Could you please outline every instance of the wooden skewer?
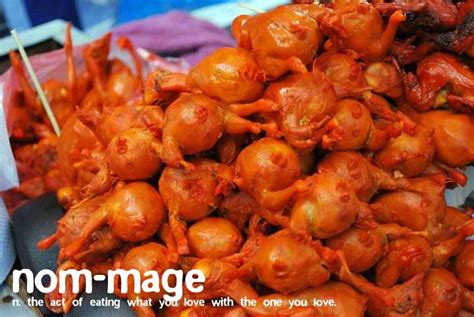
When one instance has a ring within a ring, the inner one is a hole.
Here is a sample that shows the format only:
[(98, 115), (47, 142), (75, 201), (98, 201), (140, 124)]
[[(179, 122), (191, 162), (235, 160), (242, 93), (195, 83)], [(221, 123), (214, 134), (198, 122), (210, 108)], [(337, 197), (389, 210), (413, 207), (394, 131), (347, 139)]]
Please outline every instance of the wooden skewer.
[(265, 11), (254, 7), (245, 3), (239, 3), (238, 5), (241, 7), (254, 12), (258, 14), (264, 13)]
[(38, 95), (43, 107), (44, 107), (46, 113), (56, 135), (59, 136), (61, 132), (59, 125), (57, 121), (49, 103), (34, 71), (24, 48), (21, 42), (15, 29), (11, 30), (11, 34), (16, 43), (21, 57), (26, 67), (28, 73), (30, 77)]

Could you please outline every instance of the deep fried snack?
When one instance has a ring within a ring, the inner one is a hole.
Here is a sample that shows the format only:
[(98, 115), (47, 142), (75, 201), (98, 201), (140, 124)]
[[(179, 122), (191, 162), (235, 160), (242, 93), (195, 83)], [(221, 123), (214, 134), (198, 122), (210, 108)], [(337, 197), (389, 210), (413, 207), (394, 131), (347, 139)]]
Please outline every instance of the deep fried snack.
[(329, 39), (325, 44), (325, 48), (329, 50), (335, 50), (344, 48), (355, 51), (364, 61), (371, 62), (379, 61), (383, 59), (387, 53), (394, 38), (398, 27), (406, 18), (403, 12), (399, 10), (395, 12), (391, 15), (386, 27), (381, 15), (372, 5), (358, 1), (337, 0), (335, 3), (335, 12), (324, 17), (321, 22), (321, 27), (323, 32), (329, 35)]
[(355, 224), (362, 227), (372, 227), (374, 224), (371, 213), (366, 203), (359, 201), (354, 189), (348, 181), (334, 174), (316, 174), (310, 177), (311, 187), (309, 191), (296, 199), (291, 212), (290, 229), (296, 231), (301, 231), (306, 232), (318, 239), (325, 239), (336, 235), (346, 230)]
[(71, 257), (77, 254), (84, 245), (91, 235), (103, 226), (107, 224), (115, 235), (123, 241), (136, 242), (150, 238), (156, 233), (163, 223), (165, 215), (164, 206), (161, 198), (157, 191), (149, 184), (141, 182), (135, 182), (126, 185), (122, 188), (117, 189), (104, 203), (99, 209), (97, 209), (82, 228), (78, 239), (67, 246), (64, 251), (66, 256)]
[(295, 151), (287, 143), (271, 138), (262, 138), (243, 149), (238, 156), (235, 164), (236, 174), (235, 182), (240, 189), (251, 194), (262, 207), (271, 210), (277, 210), (281, 209), (292, 199), (295, 194), (306, 191), (308, 186), (304, 181), (299, 179), (301, 175), (300, 165), (298, 157)]
[(221, 258), (238, 252), (243, 243), (243, 238), (239, 229), (231, 222), (223, 218), (211, 217), (207, 217), (202, 219), (190, 226), (187, 232), (187, 238), (189, 245), (191, 254), (201, 258)]
[(186, 229), (186, 222), (199, 220), (209, 215), (216, 209), (224, 194), (228, 194), (228, 190), (231, 185), (232, 179), (232, 169), (225, 165), (213, 161), (205, 160), (197, 160), (193, 162), (194, 169), (188, 170), (181, 168), (175, 168), (167, 166), (163, 171), (159, 181), (159, 190), (168, 211), (168, 216), (170, 225), (178, 246), (178, 250), (179, 254), (187, 254), (189, 251), (188, 243), (185, 235)]
[(270, 84), (265, 92), (264, 97), (274, 102), (277, 106), (279, 110), (275, 115), (269, 114), (270, 117), (277, 122), (279, 131), (282, 133), (287, 143), (300, 152), (306, 153), (312, 150), (320, 141), (326, 131), (331, 128), (330, 120), (334, 114), (337, 99), (332, 85), (323, 73), (314, 70), (313, 74), (309, 73), (301, 74), (293, 74), (286, 77), (283, 80)]
[(435, 142), (433, 136), (434, 132), (419, 125), (415, 134), (411, 135), (404, 133), (397, 137), (390, 139), (385, 147), (377, 152), (374, 160), (377, 165), (388, 171), (398, 170), (407, 177), (414, 177), (423, 173), (433, 160), (435, 152)]
[(405, 178), (394, 178), (388, 173), (372, 164), (366, 157), (357, 152), (343, 151), (330, 153), (319, 162), (318, 169), (318, 173), (323, 174), (335, 174), (351, 184), (352, 188), (354, 189), (359, 200), (367, 202), (376, 194), (378, 190), (391, 190), (407, 188), (411, 183)]
[(319, 48), (322, 36), (318, 26), (318, 22), (327, 10), (319, 6), (289, 5), (287, 6), (280, 6), (267, 12), (252, 17), (247, 15), (238, 16), (234, 21), (232, 25), (232, 32), (237, 41), (238, 46), (254, 53), (259, 64), (269, 78), (274, 79), (279, 77), (288, 71), (301, 73), (306, 71), (306, 65), (310, 64)]

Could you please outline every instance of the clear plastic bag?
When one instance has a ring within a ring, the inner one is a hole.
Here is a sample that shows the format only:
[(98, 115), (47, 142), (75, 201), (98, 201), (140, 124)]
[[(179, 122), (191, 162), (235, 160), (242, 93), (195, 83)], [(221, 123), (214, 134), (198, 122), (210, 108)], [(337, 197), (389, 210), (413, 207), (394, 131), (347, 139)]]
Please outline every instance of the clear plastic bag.
[[(19, 181), (16, 169), (16, 166), (11, 149), (7, 129), (7, 123), (4, 111), (0, 111), (0, 192), (11, 188), (17, 186)], [(3, 99), (4, 100), (2, 91), (3, 91), (4, 84), (0, 82), (0, 105), (1, 109), (6, 108), (3, 103)]]

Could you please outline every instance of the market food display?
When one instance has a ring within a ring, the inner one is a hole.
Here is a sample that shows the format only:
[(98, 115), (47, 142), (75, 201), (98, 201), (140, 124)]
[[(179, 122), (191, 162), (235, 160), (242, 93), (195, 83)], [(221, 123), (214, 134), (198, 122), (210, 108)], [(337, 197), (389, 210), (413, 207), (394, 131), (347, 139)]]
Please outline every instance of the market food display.
[[(4, 196), (10, 208), (47, 191), (54, 191), (66, 211), (54, 234), (37, 243), (41, 249), (59, 245), (58, 268), (87, 268), (96, 273), (111, 268), (164, 271), (169, 268), (200, 269), (207, 278), (202, 293), (185, 292), (184, 297), (208, 300), (228, 296), (236, 302), (232, 308), (178, 306), (160, 310), (149, 306), (133, 307), (138, 316), (468, 316), (474, 315), (474, 245), (466, 239), (474, 233), (473, 211), (447, 207), (444, 192), (467, 181), (461, 169), (474, 162), (474, 76), (472, 60), (474, 53), (474, 1), (383, 1), (336, 0), (321, 4), (303, 0), (252, 16), (237, 16), (231, 28), (238, 47), (217, 49), (185, 74), (159, 69), (142, 78), (141, 67), (129, 40), (119, 39), (119, 46), (129, 51), (135, 62), (136, 73), (118, 59), (108, 59), (110, 34), (84, 47), (85, 71), (78, 73), (72, 56), (70, 36), (66, 38), (65, 52), (68, 58), (66, 82), (48, 81), (43, 85), (63, 132), (57, 138), (53, 133), (15, 52), (9, 55), (21, 85), (12, 113), (13, 123), (11, 136), (22, 184)], [(290, 308), (291, 299), (334, 298), (337, 306), (317, 307), (310, 305)], [(48, 293), (47, 300), (65, 298), (65, 306), (53, 308), (55, 312), (68, 312), (77, 293)], [(160, 300), (164, 293), (121, 293), (118, 288), (115, 293), (124, 297)], [(243, 297), (257, 300), (255, 306), (238, 305)], [(271, 298), (283, 300), (280, 307), (264, 305)]]

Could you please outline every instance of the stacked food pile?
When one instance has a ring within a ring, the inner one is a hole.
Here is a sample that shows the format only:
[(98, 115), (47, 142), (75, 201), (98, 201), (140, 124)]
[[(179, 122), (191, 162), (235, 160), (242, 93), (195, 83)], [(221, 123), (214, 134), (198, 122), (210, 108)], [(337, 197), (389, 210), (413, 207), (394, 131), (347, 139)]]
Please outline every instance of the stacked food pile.
[[(235, 300), (235, 307), (169, 307), (165, 313), (169, 316), (359, 316), (468, 316), (474, 314), (474, 244), (465, 239), (474, 233), (470, 211), (445, 206), (445, 189), (466, 184), (461, 168), (474, 162), (474, 74), (470, 66), (474, 50), (473, 40), (474, 2), (422, 1), (417, 5), (407, 1), (362, 3), (357, 0), (337, 0), (331, 4), (298, 4), (283, 6), (255, 16), (237, 16), (231, 28), (239, 47), (218, 49), (186, 74), (158, 70), (149, 74), (144, 82), (121, 63), (107, 60), (109, 36), (91, 44), (85, 50), (87, 70), (83, 78), (70, 71), (68, 83), (58, 84), (57, 95), (49, 94), (63, 129), (59, 138), (41, 140), (57, 152), (57, 168), (46, 167), (41, 180), (49, 179), (67, 213), (59, 222), (57, 232), (39, 243), (40, 248), (59, 245), (59, 268), (88, 268), (97, 274), (111, 268), (163, 271), (170, 268), (199, 269), (207, 276), (203, 293), (186, 293), (184, 297), (208, 300), (228, 296)], [(48, 300), (65, 298), (65, 305), (55, 311), (70, 311), (74, 293), (48, 293)], [(165, 293), (133, 293), (133, 289), (123, 296), (158, 301)], [(335, 299), (336, 306), (314, 307), (312, 299)], [(36, 96), (24, 89), (24, 101), (38, 108)], [(134, 307), (139, 316), (154, 315), (153, 307)], [(290, 299), (309, 300), (306, 306), (289, 308)], [(240, 298), (256, 299), (256, 306), (239, 306)], [(282, 299), (281, 306), (264, 305), (268, 299)]]
[[(49, 191), (57, 191), (63, 184), (58, 163), (57, 145), (58, 139), (54, 133), (44, 109), (34, 89), (30, 83), (25, 69), (18, 54), (10, 51), (10, 60), (12, 68), (6, 79), (4, 100), (8, 117), (10, 140), (14, 154), (21, 183), (19, 187), (2, 194), (6, 204), (10, 211), (32, 198), (36, 197)], [(65, 66), (64, 73), (66, 80), (48, 79), (42, 83), (42, 87), (60, 126), (65, 130), (69, 118), (73, 116), (78, 106), (86, 108), (90, 104), (97, 104), (98, 97), (106, 99), (108, 103), (121, 104), (131, 102), (141, 96), (140, 80), (126, 64), (119, 59), (107, 60), (110, 49), (111, 34), (107, 35), (103, 38), (88, 45), (83, 51), (83, 60), (86, 65), (86, 69), (78, 68), (71, 37), (71, 25), (68, 23), (65, 40), (64, 58), (55, 52), (49, 55), (59, 60), (48, 61), (46, 57), (41, 56), (40, 65), (52, 68), (55, 62), (59, 64), (64, 62)], [(135, 64), (136, 68), (140, 74), (143, 68), (137, 53), (129, 40), (125, 38), (119, 38), (116, 45), (121, 49), (128, 50)]]

